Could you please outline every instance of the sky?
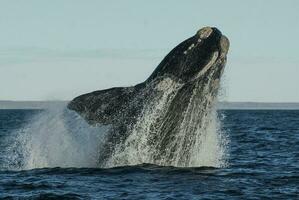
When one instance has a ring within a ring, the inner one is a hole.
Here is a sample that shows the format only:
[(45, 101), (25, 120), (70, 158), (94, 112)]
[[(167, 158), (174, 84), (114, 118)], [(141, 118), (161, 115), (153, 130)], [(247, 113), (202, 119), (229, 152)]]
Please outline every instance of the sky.
[(222, 81), (221, 99), (225, 101), (288, 102), (299, 102), (299, 53), (299, 0), (279, 0), (265, 1), (258, 0), (242, 1), (238, 0), (212, 1), (188, 0), (184, 1), (166, 0), (162, 1), (154, 0), (149, 1), (141, 0), (115, 1), (87, 0), (0, 0), (0, 100), (70, 100), (80, 94), (116, 86), (131, 86), (145, 80), (168, 52), (180, 42), (195, 34), (197, 30), (204, 26), (214, 26), (220, 29), (230, 40), (231, 45), (228, 57), (228, 61)]

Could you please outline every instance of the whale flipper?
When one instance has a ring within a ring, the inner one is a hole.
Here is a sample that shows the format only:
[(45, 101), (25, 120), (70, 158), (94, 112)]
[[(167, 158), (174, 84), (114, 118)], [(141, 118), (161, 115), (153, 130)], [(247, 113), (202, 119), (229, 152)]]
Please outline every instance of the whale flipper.
[(131, 112), (129, 113), (127, 108), (128, 106), (133, 107), (137, 107), (139, 103), (133, 104), (131, 102), (135, 95), (139, 91), (138, 87), (134, 87), (117, 87), (109, 89), (96, 91), (76, 97), (74, 100), (69, 103), (68, 108), (77, 112), (85, 118), (91, 124), (99, 123), (105, 125), (114, 124), (120, 120), (118, 119), (129, 118), (135, 115)]

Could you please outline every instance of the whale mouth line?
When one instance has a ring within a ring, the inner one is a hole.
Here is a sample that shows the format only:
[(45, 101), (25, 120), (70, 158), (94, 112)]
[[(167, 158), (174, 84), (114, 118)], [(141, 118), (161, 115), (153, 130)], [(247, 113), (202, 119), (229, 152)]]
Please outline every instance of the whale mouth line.
[[(218, 62), (225, 62), (226, 58), (229, 48), (230, 44), (228, 39), (225, 35), (221, 35), (221, 38), (219, 43), (219, 47), (218, 51), (214, 51), (211, 56), (208, 63), (206, 64), (205, 65), (199, 73), (193, 78), (189, 81), (187, 82), (191, 82), (203, 76)], [(206, 30), (205, 34), (207, 32)]]
[(196, 77), (191, 80), (192, 81), (197, 79), (201, 77), (206, 74), (209, 69), (216, 63), (219, 57), (219, 52), (217, 51), (215, 51), (211, 57), (210, 61), (206, 64), (203, 68), (196, 76)]

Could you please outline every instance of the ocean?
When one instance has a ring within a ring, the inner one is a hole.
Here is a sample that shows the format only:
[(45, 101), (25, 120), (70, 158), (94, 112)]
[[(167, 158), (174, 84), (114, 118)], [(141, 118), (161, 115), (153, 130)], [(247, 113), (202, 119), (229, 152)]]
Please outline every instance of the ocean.
[[(48, 115), (40, 121), (35, 119), (47, 111), (39, 110), (20, 110), (16, 109), (10, 110), (0, 110), (0, 199), (189, 199), (299, 199), (299, 110), (219, 110), (218, 114), (220, 122), (225, 148), (225, 165), (203, 166), (183, 168), (145, 164), (141, 164), (130, 166), (124, 166), (102, 169), (96, 167), (97, 148), (99, 136), (97, 130), (91, 130), (87, 138), (83, 137), (81, 133), (87, 130), (85, 123), (76, 129), (76, 135), (66, 135), (65, 131), (59, 131), (65, 126), (57, 122), (52, 115)], [(28, 124), (36, 123), (29, 129)], [(49, 124), (43, 128), (42, 123)]]

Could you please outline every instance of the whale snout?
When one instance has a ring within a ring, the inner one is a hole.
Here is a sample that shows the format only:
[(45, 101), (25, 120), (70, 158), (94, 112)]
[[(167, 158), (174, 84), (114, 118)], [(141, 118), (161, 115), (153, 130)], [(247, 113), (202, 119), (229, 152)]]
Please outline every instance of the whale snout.
[(218, 71), (222, 70), (225, 65), (229, 48), (229, 41), (227, 37), (222, 34), (222, 32), (215, 27), (206, 26), (206, 27), (199, 29), (195, 34), (178, 45), (165, 57), (158, 67), (147, 80), (148, 81), (152, 80), (157, 77), (165, 75), (177, 78), (177, 79), (183, 83), (189, 82), (195, 79), (213, 71)]
[(225, 57), (228, 52), (230, 44), (228, 38), (224, 35), (218, 29), (214, 27), (207, 27), (209, 26), (202, 28), (201, 29), (197, 31), (196, 36), (199, 37), (199, 41), (205, 40), (209, 40), (207, 39), (214, 41), (217, 45), (219, 49), (220, 52), (219, 52), (222, 57)]
[(215, 27), (211, 27), (207, 26), (207, 27), (202, 28), (197, 31), (196, 35), (201, 39), (207, 39), (212, 35), (218, 35), (219, 38), (222, 34), (220, 30), (219, 30)]
[(205, 39), (209, 37), (213, 31), (214, 30), (210, 27), (203, 27), (205, 28), (200, 28), (202, 29), (198, 30), (197, 34), (200, 39)]

